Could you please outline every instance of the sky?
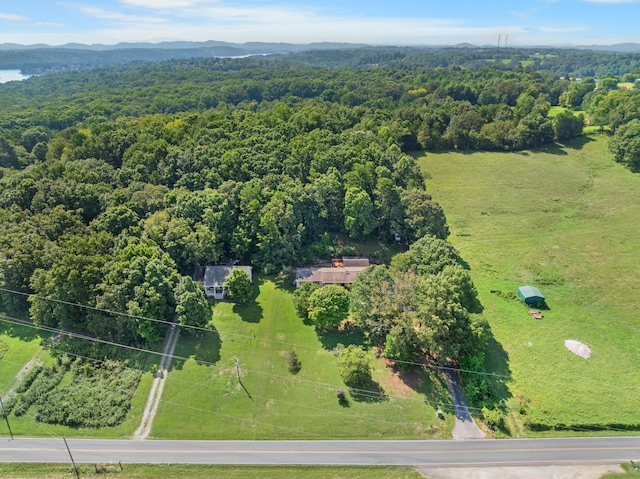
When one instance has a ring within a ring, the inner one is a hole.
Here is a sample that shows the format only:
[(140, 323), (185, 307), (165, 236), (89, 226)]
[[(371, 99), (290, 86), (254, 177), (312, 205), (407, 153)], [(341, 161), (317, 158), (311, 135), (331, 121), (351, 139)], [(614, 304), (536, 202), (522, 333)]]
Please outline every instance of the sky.
[(60, 45), (73, 42), (88, 44), (115, 44), (121, 42), (202, 41), (213, 40), (242, 43), (250, 41), (306, 43), (327, 41), (389, 45), (451, 45), (466, 42), (478, 45), (522, 46), (543, 45), (604, 45), (626, 42), (640, 42), (640, 0), (375, 0), (61, 0), (5, 0), (0, 3), (0, 43)]

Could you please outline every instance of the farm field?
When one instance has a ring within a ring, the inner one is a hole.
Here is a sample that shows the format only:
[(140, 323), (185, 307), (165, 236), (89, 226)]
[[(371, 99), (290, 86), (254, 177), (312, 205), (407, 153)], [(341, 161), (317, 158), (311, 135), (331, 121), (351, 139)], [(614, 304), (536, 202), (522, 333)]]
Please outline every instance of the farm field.
[[(362, 343), (362, 336), (351, 331), (317, 335), (313, 326), (304, 323), (296, 314), (291, 300), (290, 287), (272, 279), (257, 279), (253, 299), (243, 306), (224, 302), (213, 305), (213, 325), (218, 332), (198, 335), (183, 331), (175, 352), (177, 356), (190, 357), (188, 361), (174, 364), (167, 378), (162, 398), (151, 433), (151, 438), (196, 439), (270, 439), (431, 438), (450, 437), (454, 416), (447, 414), (446, 423), (438, 420), (434, 411), (439, 407), (450, 411), (450, 399), (440, 375), (431, 371), (411, 370), (404, 374), (404, 382), (371, 355), (374, 384), (373, 391), (355, 399), (350, 396), (348, 406), (340, 405), (336, 397), (337, 389), (348, 389), (342, 384), (336, 365), (336, 358), (332, 351), (340, 344)], [(297, 374), (288, 372), (284, 354), (291, 349), (295, 350), (303, 366)], [(238, 359), (241, 384), (238, 380), (234, 358)]]
[[(428, 179), (428, 191), (444, 208), (451, 230), (450, 240), (468, 263), (487, 319), (498, 342), (502, 345), (510, 373), (506, 403), (514, 408), (507, 422), (514, 436), (544, 434), (523, 428), (526, 422), (540, 432), (557, 425), (572, 426), (571, 435), (583, 429), (615, 434), (626, 428), (640, 429), (640, 377), (637, 373), (640, 362), (640, 320), (638, 315), (637, 283), (640, 278), (637, 259), (640, 253), (640, 175), (633, 174), (613, 161), (604, 136), (595, 135), (578, 139), (566, 145), (515, 153), (430, 152), (418, 159)], [(533, 320), (515, 295), (518, 285), (538, 286), (546, 297), (548, 307), (541, 320)], [(594, 352), (587, 361), (571, 353), (563, 346), (565, 339), (575, 339), (587, 344)], [(487, 366), (505, 359), (488, 355)]]

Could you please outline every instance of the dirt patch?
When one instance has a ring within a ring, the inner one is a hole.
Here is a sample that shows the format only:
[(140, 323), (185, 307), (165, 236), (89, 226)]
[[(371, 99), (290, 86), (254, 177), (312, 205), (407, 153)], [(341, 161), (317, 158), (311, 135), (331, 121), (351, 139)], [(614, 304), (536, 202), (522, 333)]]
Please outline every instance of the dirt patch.
[(384, 358), (378, 358), (379, 362), (384, 365), (386, 369), (390, 371), (386, 382), (393, 391), (393, 394), (402, 397), (406, 397), (415, 392), (415, 391), (425, 379), (425, 375), (421, 368), (413, 366), (405, 370), (401, 369), (395, 362), (395, 361)]

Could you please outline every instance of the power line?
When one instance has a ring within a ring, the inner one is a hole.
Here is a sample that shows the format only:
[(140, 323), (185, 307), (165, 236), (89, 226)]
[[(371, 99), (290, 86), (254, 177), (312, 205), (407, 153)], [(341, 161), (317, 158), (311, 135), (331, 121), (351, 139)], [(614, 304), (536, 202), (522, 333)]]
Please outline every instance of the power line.
[[(49, 298), (30, 293), (23, 292), (0, 287), (0, 291), (8, 292), (39, 299), (102, 312), (109, 314), (124, 316), (136, 319), (145, 320), (168, 325), (176, 325), (182, 328), (206, 332), (213, 332), (211, 328), (182, 324), (170, 321), (142, 316), (133, 315), (126, 313), (119, 312), (71, 302), (54, 298)], [(399, 360), (394, 360), (395, 363), (427, 367), (434, 369), (455, 371), (487, 376), (500, 377), (508, 379), (510, 376), (495, 373), (475, 371), (429, 364)], [(221, 331), (216, 328), (215, 330), (218, 334), (222, 334), (280, 344), (301, 348), (312, 349), (318, 349), (312, 346), (303, 345), (264, 338), (257, 338), (253, 336), (230, 332)]]
[[(36, 325), (26, 321), (0, 314), (0, 321), (7, 323), (20, 325), (58, 334), (63, 334), (89, 341), (99, 342), (118, 347), (122, 347), (131, 350), (162, 356), (164, 353), (126, 345), (123, 345), (115, 342), (102, 340), (88, 336), (66, 331), (48, 326)], [(327, 389), (335, 389), (343, 386), (317, 381), (306, 380), (298, 378), (279, 375), (251, 369), (243, 368), (243, 371), (263, 376), (283, 379), (292, 382), (317, 385)], [(357, 394), (374, 398), (378, 398), (382, 396), (376, 391), (354, 388), (350, 389)], [(387, 395), (385, 396), (406, 400), (426, 402), (435, 409), (431, 402), (422, 398), (408, 398), (396, 395)], [(193, 359), (196, 363), (211, 366), (221, 369), (223, 366), (207, 361)], [(174, 355), (170, 355), (171, 359), (186, 361), (192, 358)], [(475, 408), (471, 407), (471, 409), (482, 410), (479, 408)], [(455, 409), (455, 407), (450, 408)]]

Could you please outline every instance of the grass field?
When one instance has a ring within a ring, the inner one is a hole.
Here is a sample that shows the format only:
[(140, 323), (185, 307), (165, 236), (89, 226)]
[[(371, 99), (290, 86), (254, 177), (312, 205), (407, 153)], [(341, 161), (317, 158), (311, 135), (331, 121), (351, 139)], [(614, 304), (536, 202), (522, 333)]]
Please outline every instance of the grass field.
[[(237, 479), (282, 479), (303, 477), (307, 479), (375, 479), (383, 477), (390, 479), (417, 479), (425, 477), (412, 468), (406, 467), (356, 467), (322, 466), (237, 466), (215, 465), (151, 465), (125, 464), (122, 471), (118, 465), (77, 465), (81, 478), (162, 479), (205, 479), (214, 478)], [(71, 465), (49, 464), (0, 464), (0, 476), (7, 479), (67, 479), (75, 477)]]
[[(526, 415), (512, 413), (510, 420), (513, 435), (532, 434), (521, 427), (525, 421), (546, 425), (603, 426), (608, 433), (632, 424), (640, 429), (640, 374), (640, 327), (638, 294), (640, 245), (640, 178), (614, 162), (607, 150), (606, 137), (594, 136), (579, 139), (567, 145), (515, 153), (461, 152), (428, 153), (420, 159), (421, 169), (431, 177), (427, 189), (444, 207), (452, 233), (450, 239), (470, 266), (487, 319), (507, 358), (510, 375), (506, 400), (512, 406), (528, 402)], [(542, 320), (533, 320), (528, 316), (526, 307), (513, 297), (519, 285), (534, 284), (546, 295), (548, 307)], [(592, 348), (594, 354), (587, 361), (565, 350), (564, 339), (580, 340)], [(488, 364), (503, 359), (489, 356)]]
[[(449, 437), (453, 424), (452, 415), (444, 423), (437, 419), (434, 407), (450, 410), (450, 400), (440, 376), (432, 371), (424, 374), (421, 370), (407, 372), (401, 380), (371, 355), (371, 363), (374, 368), (374, 395), (355, 399), (350, 397), (348, 406), (340, 406), (335, 393), (340, 388), (348, 389), (342, 384), (336, 365), (336, 357), (332, 352), (338, 344), (362, 343), (362, 336), (350, 331), (317, 336), (315, 329), (296, 316), (292, 302), (289, 287), (273, 280), (257, 279), (254, 298), (243, 306), (225, 302), (213, 305), (213, 324), (219, 333), (209, 333), (199, 336), (182, 332), (175, 355), (191, 358), (187, 362), (175, 364), (168, 376), (160, 406), (151, 432), (152, 438), (197, 439), (296, 439)], [(302, 364), (301, 370), (295, 376), (287, 370), (284, 354), (291, 349), (295, 349)], [(241, 383), (236, 374), (235, 357), (238, 357)]]

